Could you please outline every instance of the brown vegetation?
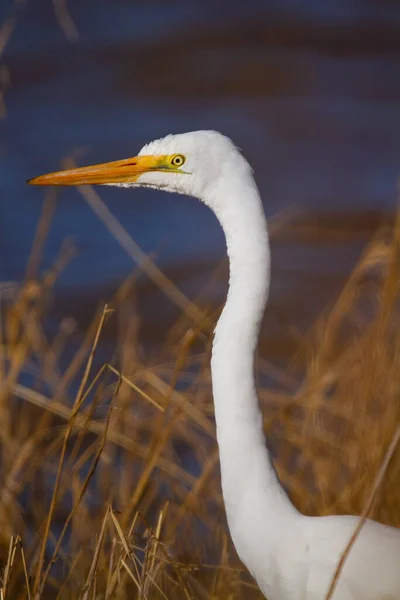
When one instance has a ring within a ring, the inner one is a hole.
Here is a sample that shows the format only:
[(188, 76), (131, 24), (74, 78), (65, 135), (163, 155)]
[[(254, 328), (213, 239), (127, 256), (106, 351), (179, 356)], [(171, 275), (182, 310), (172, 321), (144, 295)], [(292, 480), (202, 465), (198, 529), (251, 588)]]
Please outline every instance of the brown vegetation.
[[(209, 360), (211, 333), (217, 317), (185, 299), (147, 258), (141, 267), (180, 305), (183, 311), (163, 350), (162, 361), (142, 362), (138, 339), (138, 316), (133, 300), (137, 272), (124, 282), (106, 307), (100, 308), (82, 342), (68, 317), (61, 321), (58, 332), (50, 335), (47, 328), (51, 291), (61, 270), (72, 256), (70, 247), (63, 251), (51, 271), (38, 276), (41, 251), (54, 207), (54, 197), (49, 195), (29, 264), (26, 280), (17, 289), (2, 286), (0, 421), (1, 425), (0, 514), (1, 559), (3, 567), (2, 598), (100, 598), (117, 599), (260, 598), (260, 594), (239, 563), (227, 534), (220, 488), (210, 385)], [(280, 477), (297, 506), (307, 514), (361, 514), (384, 457), (400, 423), (400, 359), (399, 308), (400, 226), (382, 228), (370, 243), (332, 309), (318, 319), (311, 332), (299, 340), (297, 355), (282, 373), (277, 368), (275, 386), (259, 386), (266, 427)], [(395, 451), (370, 513), (376, 520), (400, 526), (399, 450)], [(103, 362), (102, 335), (114, 324), (117, 330), (115, 348), (119, 359)], [(134, 242), (103, 212), (105, 224), (135, 252)], [(103, 204), (89, 187), (87, 198), (100, 216)], [(266, 364), (259, 359), (260, 377)]]

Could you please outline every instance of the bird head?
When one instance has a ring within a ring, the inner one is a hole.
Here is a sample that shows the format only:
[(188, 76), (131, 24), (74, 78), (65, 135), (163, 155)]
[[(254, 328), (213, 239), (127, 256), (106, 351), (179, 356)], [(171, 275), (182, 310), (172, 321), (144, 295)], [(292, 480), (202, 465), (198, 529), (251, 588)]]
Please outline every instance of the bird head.
[(217, 187), (226, 173), (226, 168), (233, 168), (235, 164), (239, 170), (248, 165), (230, 139), (215, 131), (198, 131), (194, 132), (172, 135), (151, 142), (143, 147), (137, 156), (121, 160), (51, 173), (28, 180), (28, 184), (40, 186), (74, 186), (90, 184), (112, 185), (126, 187), (149, 187), (194, 196), (206, 201)]

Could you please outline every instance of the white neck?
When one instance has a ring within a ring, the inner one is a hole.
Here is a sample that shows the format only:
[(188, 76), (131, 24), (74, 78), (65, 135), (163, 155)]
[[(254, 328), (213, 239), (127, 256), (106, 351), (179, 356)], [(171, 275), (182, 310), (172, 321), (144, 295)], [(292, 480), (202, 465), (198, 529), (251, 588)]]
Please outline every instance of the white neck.
[[(273, 556), (274, 542), (288, 516), (297, 513), (279, 483), (266, 448), (262, 417), (255, 388), (254, 362), (261, 321), (266, 303), (269, 284), (270, 256), (266, 221), (260, 197), (250, 170), (245, 169), (245, 175), (241, 169), (240, 178), (233, 172), (224, 177), (224, 183), (213, 192), (212, 205), (225, 233), (230, 267), (229, 291), (225, 307), (216, 327), (211, 364), (213, 392), (221, 468), (222, 487), (228, 522), (233, 541), (242, 560), (249, 566), (263, 560), (262, 568), (266, 569), (268, 558)], [(258, 554), (263, 548), (263, 558)]]

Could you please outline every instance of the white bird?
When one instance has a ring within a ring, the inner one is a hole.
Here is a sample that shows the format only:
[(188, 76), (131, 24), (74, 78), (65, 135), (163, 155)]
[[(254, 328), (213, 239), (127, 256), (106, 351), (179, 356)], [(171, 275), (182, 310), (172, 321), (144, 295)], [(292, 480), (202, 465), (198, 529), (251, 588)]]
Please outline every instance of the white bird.
[[(261, 322), (267, 299), (270, 277), (270, 255), (266, 221), (260, 196), (249, 165), (230, 139), (211, 130), (169, 136), (146, 145), (135, 158), (48, 174), (29, 181), (33, 185), (69, 185), (102, 184), (130, 187), (149, 187), (196, 197), (214, 212), (225, 234), (230, 267), (229, 290), (226, 303), (215, 330), (211, 363), (213, 393), (221, 469), (222, 488), (230, 534), (239, 555), (269, 600), (323, 600), (327, 593), (338, 562), (359, 521), (353, 516), (306, 517), (296, 510), (279, 482), (266, 446), (261, 412), (255, 387), (254, 360)], [(400, 530), (368, 520), (362, 530), (346, 562), (333, 596), (334, 600), (400, 600)]]

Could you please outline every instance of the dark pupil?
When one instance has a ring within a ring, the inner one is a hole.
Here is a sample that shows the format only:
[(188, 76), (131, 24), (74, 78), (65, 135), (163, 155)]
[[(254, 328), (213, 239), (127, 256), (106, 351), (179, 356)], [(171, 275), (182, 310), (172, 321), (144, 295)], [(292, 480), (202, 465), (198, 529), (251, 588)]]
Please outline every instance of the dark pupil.
[(181, 158), (179, 157), (175, 157), (174, 161), (176, 165), (182, 164), (181, 163)]

